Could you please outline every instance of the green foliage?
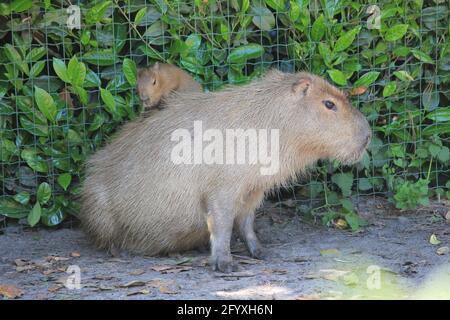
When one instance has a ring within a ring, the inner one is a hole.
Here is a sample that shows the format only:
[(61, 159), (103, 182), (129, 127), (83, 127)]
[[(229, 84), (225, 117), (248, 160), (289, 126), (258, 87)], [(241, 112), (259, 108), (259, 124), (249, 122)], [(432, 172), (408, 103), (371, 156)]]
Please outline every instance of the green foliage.
[(12, 218), (27, 218), (30, 225), (43, 224), (53, 227), (78, 210), (78, 198), (84, 161), (123, 123), (137, 117), (141, 110), (135, 90), (137, 68), (159, 61), (174, 63), (191, 73), (208, 90), (217, 90), (227, 83), (246, 83), (274, 66), (286, 71), (307, 70), (327, 78), (349, 92), (352, 103), (365, 114), (372, 125), (374, 136), (367, 153), (359, 164), (351, 168), (341, 166), (335, 162), (321, 165), (305, 189), (308, 196), (315, 198), (326, 196), (326, 209), (334, 213), (323, 219), (325, 223), (342, 219), (354, 230), (363, 224), (345, 200), (356, 193), (377, 193), (389, 195), (399, 208), (406, 209), (425, 203), (434, 188), (448, 198), (450, 111), (448, 90), (450, 62), (448, 35), (448, 7), (440, 1), (382, 1), (376, 4), (381, 8), (381, 25), (379, 29), (367, 27), (367, 1), (243, 0), (213, 1), (123, 1), (80, 1), (82, 30), (68, 29), (66, 8), (56, 1), (16, 0), (0, 4), (0, 19), (6, 27), (0, 30), (0, 191), (0, 214)]

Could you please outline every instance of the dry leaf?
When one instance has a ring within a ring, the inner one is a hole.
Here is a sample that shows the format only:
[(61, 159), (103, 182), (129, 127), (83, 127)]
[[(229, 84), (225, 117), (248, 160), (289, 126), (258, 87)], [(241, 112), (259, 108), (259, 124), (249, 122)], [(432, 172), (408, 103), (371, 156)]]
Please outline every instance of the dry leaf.
[(338, 219), (334, 222), (334, 226), (339, 229), (347, 229), (348, 227), (348, 223), (343, 219)]
[(320, 254), (323, 256), (328, 255), (340, 255), (340, 251), (338, 249), (334, 249), (335, 248), (331, 249), (328, 249), (320, 250)]
[(152, 280), (148, 282), (147, 281), (147, 285), (151, 287), (158, 288), (162, 286), (168, 285), (166, 284), (169, 282), (158, 279), (154, 279), (156, 280)]
[(167, 265), (157, 265), (159, 266), (155, 266), (151, 267), (152, 270), (160, 272), (173, 268), (173, 266)]
[(96, 287), (101, 291), (108, 291), (116, 289), (114, 287), (99, 285), (101, 286)]
[(178, 292), (169, 288), (168, 288), (164, 286), (163, 286), (159, 288), (159, 291), (164, 294), (178, 294)]
[(151, 267), (152, 270), (160, 272), (164, 274), (171, 273), (177, 273), (190, 270), (193, 268), (189, 266), (167, 265), (161, 265), (159, 266), (155, 266)]
[(105, 275), (96, 275), (91, 279), (98, 280), (112, 280), (114, 277), (113, 276)]
[(141, 275), (145, 273), (145, 270), (141, 269), (138, 269), (134, 270), (128, 273), (131, 275), (136, 275), (134, 276), (138, 275)]
[(48, 287), (48, 291), (53, 293), (58, 291), (64, 287), (65, 286), (60, 285), (57, 285), (53, 286), (49, 288)]
[(126, 288), (131, 287), (144, 286), (146, 282), (138, 280), (134, 280), (120, 286), (120, 287), (124, 287)]
[(449, 223), (450, 221), (450, 210), (448, 211), (447, 212), (445, 216), (445, 218)]
[(79, 252), (75, 251), (71, 253), (70, 256), (76, 258), (81, 256), (81, 254)]
[(127, 296), (140, 295), (145, 295), (150, 293), (150, 291), (146, 289), (143, 289), (141, 290), (129, 292), (128, 291)]
[(261, 263), (261, 261), (256, 259), (241, 259), (237, 260), (239, 262), (237, 263), (252, 265)]
[(51, 262), (66, 261), (70, 259), (66, 257), (52, 256), (49, 256), (45, 257), (45, 260), (49, 262)]
[(287, 270), (279, 269), (264, 269), (263, 272), (267, 274), (283, 275), (288, 273), (288, 271)]
[(354, 96), (361, 95), (367, 91), (367, 87), (363, 86), (359, 86), (361, 87), (354, 88), (349, 91), (349, 95), (352, 96)]
[(20, 266), (16, 267), (16, 271), (18, 272), (22, 272), (30, 270), (35, 269), (35, 266), (33, 265), (27, 265), (23, 266)]
[(309, 274), (305, 276), (308, 279), (316, 279), (320, 278), (332, 281), (336, 281), (340, 279), (342, 277), (350, 273), (350, 271), (333, 269), (322, 269), (317, 273)]
[(446, 246), (444, 246), (439, 248), (438, 248), (436, 252), (438, 255), (442, 255), (449, 254), (450, 252), (450, 248)]
[(23, 295), (23, 291), (20, 289), (12, 285), (0, 285), (0, 295), (1, 295), (9, 299), (14, 299)]
[(23, 259), (15, 259), (14, 262), (16, 266), (21, 267), (25, 266), (30, 264), (31, 263), (27, 260)]

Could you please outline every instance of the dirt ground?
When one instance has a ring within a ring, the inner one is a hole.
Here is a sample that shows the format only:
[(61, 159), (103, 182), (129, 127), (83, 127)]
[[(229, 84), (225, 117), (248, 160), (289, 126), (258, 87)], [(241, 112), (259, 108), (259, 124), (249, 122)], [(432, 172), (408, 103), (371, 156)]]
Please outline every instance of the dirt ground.
[[(257, 216), (256, 229), (268, 252), (266, 261), (260, 261), (249, 258), (242, 243), (235, 241), (233, 248), (234, 259), (239, 263), (239, 271), (231, 274), (222, 274), (211, 271), (207, 264), (208, 253), (199, 251), (159, 258), (132, 256), (125, 253), (115, 257), (93, 248), (78, 228), (43, 229), (33, 230), (16, 225), (9, 225), (0, 232), (0, 296), (21, 299), (370, 299), (439, 298), (450, 299), (450, 255), (447, 251), (450, 246), (450, 221), (445, 218), (449, 209), (448, 204), (436, 203), (413, 212), (400, 212), (394, 209), (382, 199), (372, 197), (358, 201), (358, 212), (371, 223), (359, 232), (353, 232), (326, 227), (307, 219), (288, 206), (268, 204)], [(66, 288), (74, 283), (79, 270), (81, 288)]]

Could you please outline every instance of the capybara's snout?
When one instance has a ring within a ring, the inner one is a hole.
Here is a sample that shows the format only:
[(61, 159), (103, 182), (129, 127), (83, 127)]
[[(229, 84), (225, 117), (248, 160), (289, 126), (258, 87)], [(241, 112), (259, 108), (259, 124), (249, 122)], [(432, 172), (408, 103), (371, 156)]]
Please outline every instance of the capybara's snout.
[(357, 141), (357, 147), (360, 151), (358, 153), (360, 157), (369, 144), (371, 140), (372, 136), (372, 132), (369, 124), (365, 116), (359, 111), (355, 109), (354, 109), (356, 128), (357, 132), (356, 133), (355, 141)]

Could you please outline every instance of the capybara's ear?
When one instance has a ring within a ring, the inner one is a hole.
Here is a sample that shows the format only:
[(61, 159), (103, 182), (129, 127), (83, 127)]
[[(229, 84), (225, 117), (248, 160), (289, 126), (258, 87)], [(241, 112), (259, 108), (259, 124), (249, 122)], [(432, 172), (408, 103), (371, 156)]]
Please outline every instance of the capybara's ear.
[(308, 92), (312, 82), (310, 78), (306, 77), (303, 77), (299, 79), (292, 85), (292, 91), (295, 93), (301, 93), (305, 96)]
[(160, 68), (160, 64), (161, 63), (157, 62), (153, 65), (152, 69), (155, 71), (158, 71)]

